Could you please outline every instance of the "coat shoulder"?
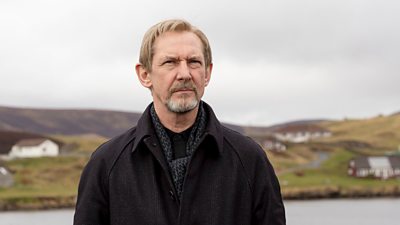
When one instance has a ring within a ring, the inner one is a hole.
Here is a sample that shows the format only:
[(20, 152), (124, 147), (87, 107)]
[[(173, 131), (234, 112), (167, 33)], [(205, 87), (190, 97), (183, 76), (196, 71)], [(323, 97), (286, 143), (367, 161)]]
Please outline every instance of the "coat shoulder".
[(224, 138), (225, 140), (231, 147), (235, 151), (240, 155), (251, 157), (265, 157), (265, 153), (261, 146), (252, 139), (251, 138), (231, 129), (227, 128), (228, 127), (223, 127)]
[(135, 139), (136, 127), (133, 127), (127, 131), (109, 140), (101, 145), (92, 153), (90, 161), (104, 161), (108, 163), (106, 164), (112, 164), (118, 157), (123, 151), (127, 150), (130, 143)]
[(225, 141), (224, 145), (228, 145), (226, 148), (230, 150), (230, 153), (236, 157), (240, 163), (247, 177), (250, 187), (254, 190), (255, 186), (260, 183), (260, 180), (264, 180), (275, 179), (275, 173), (273, 168), (265, 152), (260, 145), (250, 138), (228, 128), (224, 128), (224, 135)]

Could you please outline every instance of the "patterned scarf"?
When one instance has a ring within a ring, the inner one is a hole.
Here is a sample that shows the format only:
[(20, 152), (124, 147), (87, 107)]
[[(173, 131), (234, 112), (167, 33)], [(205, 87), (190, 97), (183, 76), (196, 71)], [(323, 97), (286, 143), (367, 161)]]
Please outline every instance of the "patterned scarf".
[(186, 144), (186, 157), (179, 158), (177, 159), (173, 159), (173, 151), (171, 141), (164, 127), (159, 120), (154, 108), (154, 105), (152, 105), (150, 111), (152, 119), (153, 125), (162, 148), (165, 157), (166, 157), (173, 180), (177, 193), (180, 198), (182, 192), (183, 184), (187, 166), (191, 156), (197, 148), (205, 129), (207, 120), (206, 115), (204, 111), (202, 101), (199, 104), (199, 109), (197, 117), (195, 122), (190, 133), (190, 135)]

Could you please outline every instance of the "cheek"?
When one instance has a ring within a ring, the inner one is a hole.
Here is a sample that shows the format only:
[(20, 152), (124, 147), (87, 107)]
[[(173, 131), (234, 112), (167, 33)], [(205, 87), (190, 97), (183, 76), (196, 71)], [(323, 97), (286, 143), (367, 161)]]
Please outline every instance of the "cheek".
[(201, 96), (205, 93), (204, 92), (206, 84), (204, 80), (200, 80), (202, 81), (199, 81), (195, 84), (197, 89), (198, 94)]

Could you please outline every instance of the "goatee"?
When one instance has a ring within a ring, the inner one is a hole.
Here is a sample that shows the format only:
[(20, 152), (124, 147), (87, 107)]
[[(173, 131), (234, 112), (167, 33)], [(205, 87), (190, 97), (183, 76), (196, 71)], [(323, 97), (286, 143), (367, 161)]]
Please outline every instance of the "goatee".
[[(192, 82), (185, 82), (183, 83), (179, 83), (173, 86), (170, 91), (166, 103), (167, 108), (172, 112), (179, 113), (185, 113), (190, 111), (196, 108), (199, 103), (197, 88), (193, 84)], [(194, 92), (195, 96), (193, 97), (182, 95), (184, 96), (179, 96), (178, 99), (172, 99), (172, 95), (176, 92), (181, 90), (189, 90)]]

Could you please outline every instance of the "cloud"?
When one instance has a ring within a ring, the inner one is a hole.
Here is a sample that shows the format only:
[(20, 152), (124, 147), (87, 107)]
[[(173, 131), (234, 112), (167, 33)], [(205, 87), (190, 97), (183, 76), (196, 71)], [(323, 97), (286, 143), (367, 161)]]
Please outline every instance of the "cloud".
[(32, 1), (0, 1), (0, 27), (2, 31), (0, 38), (0, 74), (2, 85), (0, 92), (0, 104), (9, 105), (39, 107), (106, 108), (121, 110), (142, 111), (151, 99), (149, 92), (141, 86), (135, 77), (134, 66), (137, 61), (141, 39), (148, 27), (165, 18), (186, 18), (205, 32), (211, 41), (214, 57), (214, 69), (212, 81), (205, 97), (215, 108), (221, 119), (238, 123), (269, 124), (282, 121), (306, 118), (336, 118), (365, 116), (398, 111), (400, 95), (398, 88), (400, 67), (397, 61), (400, 57), (400, 31), (397, 21), (399, 21), (400, 1), (351, 0), (347, 1), (288, 0), (214, 1), (160, 1), (154, 2), (73, 0), (69, 1), (44, 0)]

